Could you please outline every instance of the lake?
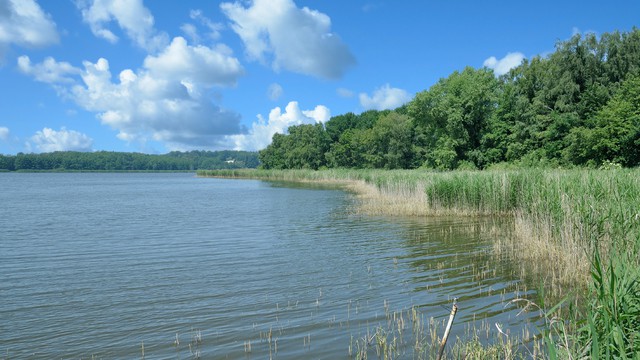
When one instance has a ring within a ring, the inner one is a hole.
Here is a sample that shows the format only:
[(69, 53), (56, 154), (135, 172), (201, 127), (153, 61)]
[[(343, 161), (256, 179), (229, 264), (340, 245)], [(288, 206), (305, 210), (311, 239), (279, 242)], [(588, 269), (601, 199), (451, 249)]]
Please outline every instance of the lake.
[(520, 282), (507, 260), (497, 261), (491, 254), (493, 227), (501, 221), (485, 218), (414, 218), (370, 217), (354, 213), (354, 197), (336, 188), (255, 181), (200, 178), (184, 173), (0, 173), (0, 359), (111, 359), (134, 358), (163, 359), (211, 358), (344, 359), (354, 356), (358, 340), (371, 336), (376, 327), (394, 327), (393, 321), (414, 309), (422, 317), (439, 322), (447, 320), (454, 296), (458, 298), (459, 310), (451, 337), (466, 335), (471, 324), (488, 323), (488, 331), (495, 334), (497, 322), (503, 330), (520, 333), (534, 314), (518, 314), (520, 309), (507, 303), (513, 298), (535, 295)]

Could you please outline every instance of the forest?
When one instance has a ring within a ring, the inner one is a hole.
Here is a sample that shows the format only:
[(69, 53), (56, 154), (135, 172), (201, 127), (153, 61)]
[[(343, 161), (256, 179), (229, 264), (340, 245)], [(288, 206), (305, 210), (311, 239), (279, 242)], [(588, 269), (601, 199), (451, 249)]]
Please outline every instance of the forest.
[(577, 35), (566, 41), (558, 42), (553, 53), (528, 59), (502, 76), (496, 77), (492, 69), (468, 67), (441, 79), (427, 90), (418, 93), (410, 102), (394, 110), (351, 113), (335, 116), (324, 124), (306, 124), (289, 127), (287, 134), (275, 134), (270, 145), (258, 153), (262, 169), (368, 168), (395, 169), (481, 169), (513, 166), (576, 167), (594, 167), (609, 166), (634, 167), (640, 165), (640, 29), (634, 28), (631, 32)]
[(110, 152), (104, 151), (88, 152), (60, 151), (56, 152), (35, 154), (0, 155), (0, 170), (9, 171), (193, 171), (201, 169), (221, 169), (256, 168), (259, 163), (257, 152), (233, 151), (197, 151), (181, 152), (175, 151), (160, 155), (124, 152)]

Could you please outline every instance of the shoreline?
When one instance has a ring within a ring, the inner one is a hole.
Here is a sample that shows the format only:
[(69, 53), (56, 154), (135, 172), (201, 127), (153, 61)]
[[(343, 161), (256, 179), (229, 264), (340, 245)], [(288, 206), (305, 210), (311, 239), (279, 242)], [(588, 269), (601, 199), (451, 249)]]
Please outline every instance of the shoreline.
[[(355, 192), (363, 212), (380, 215), (436, 216), (440, 215), (477, 216), (512, 216), (514, 221), (513, 231), (505, 236), (499, 233), (493, 246), (495, 257), (506, 257), (519, 266), (520, 278), (539, 283), (539, 303), (527, 302), (526, 309), (539, 312), (545, 323), (542, 337), (546, 352), (539, 357), (548, 359), (589, 357), (595, 358), (608, 357), (632, 358), (640, 352), (640, 274), (640, 168), (618, 169), (589, 169), (553, 170), (531, 169), (439, 172), (422, 170), (355, 170), (339, 169), (315, 171), (309, 170), (266, 170), (219, 172), (214, 173), (228, 178), (250, 178), (266, 180), (354, 182), (360, 186), (350, 189)], [(198, 172), (198, 176), (214, 174), (210, 172)]]
[[(640, 208), (640, 169), (616, 170), (512, 170), (440, 172), (421, 170), (352, 170), (344, 169), (322, 170), (244, 170), (229, 170), (198, 171), (196, 176), (279, 181), (306, 182), (335, 184), (354, 194), (357, 200), (356, 212), (367, 215), (397, 216), (505, 216), (514, 218), (514, 229), (509, 236), (501, 237), (493, 247), (498, 256), (511, 256), (516, 262), (522, 263), (521, 275), (546, 279), (548, 294), (558, 298), (567, 293), (586, 288), (590, 278), (591, 256), (596, 247), (606, 256), (618, 242), (629, 244), (633, 239), (619, 239), (625, 229), (634, 225), (640, 232), (640, 223), (629, 223), (630, 211)], [(626, 211), (617, 203), (610, 200), (616, 198), (629, 205)], [(599, 226), (602, 231), (592, 232), (593, 226)], [(610, 223), (607, 230), (602, 228), (605, 221)], [(620, 188), (636, 190), (623, 193)]]

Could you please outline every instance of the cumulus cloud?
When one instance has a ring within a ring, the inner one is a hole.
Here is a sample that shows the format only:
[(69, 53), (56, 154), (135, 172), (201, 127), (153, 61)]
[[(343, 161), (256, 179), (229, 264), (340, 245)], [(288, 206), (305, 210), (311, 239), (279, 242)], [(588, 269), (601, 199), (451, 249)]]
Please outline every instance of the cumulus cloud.
[(283, 94), (283, 90), (282, 86), (277, 83), (273, 83), (268, 87), (267, 92), (267, 94), (270, 100), (275, 101), (279, 99), (282, 95)]
[(271, 64), (276, 71), (283, 69), (294, 72), (329, 79), (341, 78), (347, 68), (354, 64), (355, 60), (348, 48), (337, 35), (331, 32), (331, 20), (326, 14), (307, 8), (298, 8), (292, 0), (253, 0), (246, 9), (241, 2), (223, 3), (219, 6), (232, 23), (232, 28), (240, 37), (244, 43), (248, 56), (252, 59)]
[(17, 61), (19, 70), (25, 74), (32, 76), (36, 80), (42, 82), (51, 84), (62, 83), (70, 83), (74, 82), (73, 76), (81, 73), (80, 69), (75, 68), (70, 64), (66, 62), (57, 62), (53, 57), (47, 57), (42, 63), (33, 65), (29, 57), (27, 56), (20, 56)]
[(286, 107), (284, 114), (279, 106), (271, 110), (267, 120), (261, 115), (257, 115), (258, 121), (253, 123), (251, 128), (247, 134), (227, 136), (234, 149), (239, 150), (255, 151), (266, 148), (271, 142), (272, 138), (275, 133), (279, 133), (284, 134), (290, 126), (305, 124), (323, 123), (329, 120), (331, 116), (330, 111), (326, 106), (320, 105), (316, 106), (313, 110), (301, 110), (297, 101), (290, 101)]
[(508, 53), (506, 56), (499, 60), (493, 56), (489, 58), (484, 61), (483, 66), (493, 69), (496, 76), (500, 76), (509, 72), (512, 68), (516, 67), (521, 64), (525, 57), (522, 53), (516, 52), (514, 53)]
[(102, 123), (118, 131), (118, 138), (128, 142), (137, 142), (143, 144), (151, 140), (163, 142), (169, 150), (182, 150), (192, 148), (215, 148), (225, 140), (225, 135), (243, 133), (238, 114), (225, 110), (213, 103), (206, 92), (214, 86), (233, 86), (244, 71), (239, 62), (226, 46), (209, 47), (188, 45), (183, 38), (177, 37), (157, 56), (146, 56), (143, 68), (136, 71), (126, 69), (120, 72), (114, 82), (107, 59), (102, 58), (94, 63), (85, 60), (81, 69), (49, 58), (40, 64), (32, 64), (28, 56), (19, 58), (19, 68), (37, 80), (51, 83), (67, 98), (72, 100), (83, 109), (94, 112)]
[(367, 110), (373, 109), (377, 110), (394, 109), (411, 100), (411, 97), (407, 91), (397, 88), (392, 88), (389, 84), (385, 84), (384, 86), (375, 90), (372, 97), (365, 93), (360, 93), (359, 98), (361, 106)]
[(83, 21), (89, 25), (94, 35), (104, 39), (112, 43), (116, 43), (120, 38), (107, 27), (114, 20), (118, 25), (136, 45), (149, 51), (154, 51), (165, 46), (168, 41), (168, 37), (166, 34), (157, 32), (154, 27), (154, 18), (150, 11), (144, 6), (142, 0), (78, 0), (76, 4), (79, 10), (81, 10)]
[(6, 127), (0, 127), (0, 140), (4, 141), (8, 140), (10, 134), (10, 130)]
[(72, 130), (68, 130), (63, 127), (58, 131), (45, 127), (42, 131), (37, 131), (35, 135), (33, 135), (27, 143), (26, 146), (32, 152), (34, 145), (37, 152), (71, 151), (92, 151), (93, 139), (82, 133)]
[(148, 56), (144, 61), (145, 68), (149, 69), (153, 78), (159, 78), (174, 81), (180, 81), (189, 88), (199, 84), (207, 86), (219, 85), (230, 86), (235, 85), (238, 78), (244, 74), (244, 70), (237, 58), (233, 57), (231, 49), (222, 44), (211, 47), (201, 45), (193, 46), (188, 45), (185, 39), (177, 36), (158, 56)]
[(4, 52), (9, 45), (14, 44), (23, 47), (42, 47), (57, 43), (59, 38), (55, 23), (51, 19), (50, 15), (45, 13), (37, 3), (33, 0), (0, 0), (0, 61)]

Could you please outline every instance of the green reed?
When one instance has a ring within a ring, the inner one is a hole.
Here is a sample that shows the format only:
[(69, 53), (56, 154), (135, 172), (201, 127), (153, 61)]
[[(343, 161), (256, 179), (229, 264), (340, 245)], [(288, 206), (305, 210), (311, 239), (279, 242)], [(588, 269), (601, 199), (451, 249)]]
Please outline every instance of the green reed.
[(366, 213), (393, 215), (507, 215), (516, 218), (516, 228), (509, 246), (513, 255), (523, 254), (531, 263), (540, 260), (577, 269), (572, 272), (558, 271), (556, 282), (560, 285), (578, 282), (585, 285), (593, 251), (597, 246), (606, 259), (613, 243), (621, 249), (632, 250), (638, 241), (632, 235), (640, 231), (640, 169), (594, 170), (541, 170), (533, 169), (511, 170), (438, 172), (422, 170), (399, 170), (393, 171), (371, 170), (331, 169), (322, 171), (302, 170), (226, 170), (197, 172), (201, 176), (214, 176), (252, 178), (269, 180), (356, 183), (362, 185), (356, 192), (369, 194), (361, 199), (360, 208)]
[[(545, 170), (535, 169), (439, 172), (420, 170), (400, 170), (394, 171), (333, 169), (320, 171), (301, 170), (281, 171), (268, 170), (199, 172), (199, 176), (219, 176), (291, 181), (322, 181), (358, 185), (350, 187), (359, 195), (359, 210), (372, 214), (433, 216), (442, 215), (486, 215), (511, 216), (515, 221), (511, 232), (500, 236), (495, 248), (497, 253), (510, 256), (516, 262), (522, 264), (522, 277), (533, 279), (545, 279), (541, 287), (552, 300), (567, 294), (566, 300), (548, 310), (544, 306), (544, 295), (541, 299), (541, 311), (549, 314), (546, 328), (547, 358), (640, 358), (640, 169), (562, 170)], [(479, 357), (509, 357), (504, 353), (497, 355), (482, 345)], [(571, 312), (557, 313), (564, 306), (575, 307)], [(380, 345), (385, 349), (393, 348), (388, 341)], [(473, 351), (474, 342), (467, 342)]]

